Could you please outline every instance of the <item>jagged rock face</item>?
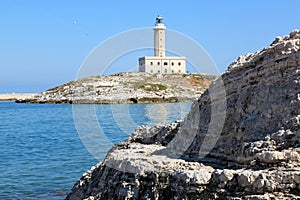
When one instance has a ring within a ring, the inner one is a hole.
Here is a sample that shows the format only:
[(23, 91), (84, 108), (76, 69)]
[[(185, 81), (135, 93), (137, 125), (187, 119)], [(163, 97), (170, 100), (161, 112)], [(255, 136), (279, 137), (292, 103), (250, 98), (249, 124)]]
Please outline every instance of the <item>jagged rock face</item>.
[[(186, 119), (165, 126), (147, 127), (139, 127), (128, 140), (113, 147), (103, 162), (86, 173), (74, 186), (67, 199), (211, 199), (300, 199), (300, 102), (300, 31), (293, 31), (290, 35), (278, 38), (267, 48), (255, 53), (240, 57), (235, 61), (221, 77), (226, 94), (226, 105), (224, 110), (216, 109), (224, 99), (220, 98), (211, 99), (214, 93), (219, 94), (223, 87), (218, 87), (213, 83), (200, 99), (194, 102), (191, 111)], [(225, 113), (224, 123), (214, 124), (213, 131), (215, 126), (221, 126), (221, 131), (210, 136), (207, 134), (214, 117)], [(213, 148), (206, 157), (201, 156), (201, 147), (206, 145), (208, 136), (216, 140)], [(176, 144), (172, 153), (167, 151), (170, 144)], [(183, 151), (178, 158), (176, 152)], [(178, 140), (179, 135), (186, 139)], [(179, 149), (187, 144), (186, 149)]]
[[(271, 46), (256, 53), (241, 57), (229, 66), (229, 70), (221, 76), (226, 89), (227, 106), (225, 123), (220, 137), (214, 149), (208, 157), (217, 157), (219, 162), (224, 161), (223, 165), (229, 162), (235, 162), (231, 164), (246, 165), (271, 164), (292, 161), (299, 159), (299, 157), (293, 157), (293, 152), (281, 155), (284, 149), (296, 148), (300, 146), (300, 133), (299, 133), (300, 121), (300, 35), (298, 31), (294, 31), (288, 36), (276, 39)], [(203, 131), (202, 134), (198, 134), (194, 142), (186, 153), (192, 157), (197, 157), (200, 145), (207, 132)], [(211, 103), (205, 103), (206, 98), (199, 98), (200, 111), (205, 110), (207, 114), (202, 114), (200, 121), (200, 127), (205, 127), (209, 121), (210, 113), (206, 111)], [(208, 91), (204, 96), (208, 96)], [(277, 159), (273, 156), (279, 156)]]

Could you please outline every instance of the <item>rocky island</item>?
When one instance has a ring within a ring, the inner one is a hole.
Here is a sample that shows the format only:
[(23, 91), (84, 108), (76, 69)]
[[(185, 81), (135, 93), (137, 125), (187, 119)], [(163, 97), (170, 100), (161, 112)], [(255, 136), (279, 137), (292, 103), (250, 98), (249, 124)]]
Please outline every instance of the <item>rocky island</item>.
[[(82, 176), (77, 182), (66, 198), (67, 200), (90, 199), (191, 199), (300, 199), (300, 35), (300, 31), (296, 30), (285, 36), (276, 38), (269, 47), (255, 53), (242, 56), (232, 63), (223, 75), (211, 84), (198, 100), (194, 101), (190, 113), (183, 121), (178, 121), (168, 125), (152, 127), (138, 127), (127, 140), (114, 146), (108, 153), (104, 161), (93, 167)], [(223, 116), (217, 124), (213, 119)], [(225, 98), (225, 108), (221, 105)], [(224, 99), (223, 88), (226, 92)]]
[(149, 103), (172, 102), (192, 101), (193, 100), (201, 95), (213, 80), (214, 80), (218, 77), (214, 75), (198, 74), (154, 74), (139, 72), (126, 72), (108, 76), (99, 76), (89, 77), (67, 83), (48, 90), (32, 97), (28, 98), (17, 99), (16, 103), (52, 103), (81, 104), (88, 104), (92, 103), (99, 104), (134, 103)]

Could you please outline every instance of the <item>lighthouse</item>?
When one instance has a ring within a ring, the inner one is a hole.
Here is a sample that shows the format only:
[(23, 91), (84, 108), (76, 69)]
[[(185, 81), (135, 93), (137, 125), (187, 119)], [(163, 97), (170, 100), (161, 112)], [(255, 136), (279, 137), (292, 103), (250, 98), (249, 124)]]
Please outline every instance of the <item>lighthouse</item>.
[(156, 23), (154, 29), (153, 27), (154, 33), (154, 56), (157, 57), (165, 57), (165, 32), (166, 28), (164, 24), (162, 22), (162, 17), (160, 16), (159, 15), (156, 19)]
[(154, 35), (154, 56), (150, 56), (144, 57), (139, 58), (139, 71), (142, 72), (152, 73), (163, 74), (179, 74), (186, 73), (186, 61), (185, 57), (166, 56), (166, 44), (165, 46), (166, 40), (166, 28), (163, 22), (162, 23), (163, 19), (161, 16), (157, 16), (156, 19), (155, 26), (153, 27)]

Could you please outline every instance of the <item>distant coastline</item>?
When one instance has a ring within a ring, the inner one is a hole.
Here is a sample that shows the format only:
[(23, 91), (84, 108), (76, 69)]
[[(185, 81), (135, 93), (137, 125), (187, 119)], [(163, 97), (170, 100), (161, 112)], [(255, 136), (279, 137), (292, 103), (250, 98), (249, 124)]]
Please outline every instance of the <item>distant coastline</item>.
[(0, 101), (14, 101), (18, 99), (22, 99), (34, 97), (33, 96), (37, 94), (31, 93), (8, 93), (6, 94), (0, 94)]

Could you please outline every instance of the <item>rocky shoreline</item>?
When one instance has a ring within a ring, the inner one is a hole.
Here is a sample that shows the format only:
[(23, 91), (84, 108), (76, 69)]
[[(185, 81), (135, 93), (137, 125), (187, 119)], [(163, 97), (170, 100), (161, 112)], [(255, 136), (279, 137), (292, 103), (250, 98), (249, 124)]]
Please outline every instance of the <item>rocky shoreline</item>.
[[(89, 200), (100, 199), (182, 199), (190, 200), (199, 199), (229, 199), (234, 200), (247, 199), (251, 200), (292, 199), (300, 199), (300, 31), (296, 30), (285, 36), (276, 38), (270, 46), (258, 52), (239, 57), (218, 80), (214, 81), (199, 99), (194, 101), (190, 113), (183, 121), (178, 121), (168, 125), (151, 127), (138, 127), (127, 140), (114, 146), (108, 153), (104, 161), (93, 167), (82, 176), (73, 187), (66, 199), (70, 200), (85, 199)], [(224, 89), (227, 97), (223, 99)]]
[(128, 72), (126, 73), (121, 73), (109, 76), (100, 76), (90, 77), (67, 83), (48, 90), (30, 98), (23, 98), (15, 100), (18, 103), (37, 103), (42, 104), (46, 103), (51, 104), (114, 104), (147, 103), (170, 103), (177, 102), (192, 101), (201, 95), (213, 80), (218, 76), (201, 74), (164, 74), (153, 74), (134, 72)]

